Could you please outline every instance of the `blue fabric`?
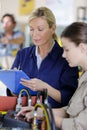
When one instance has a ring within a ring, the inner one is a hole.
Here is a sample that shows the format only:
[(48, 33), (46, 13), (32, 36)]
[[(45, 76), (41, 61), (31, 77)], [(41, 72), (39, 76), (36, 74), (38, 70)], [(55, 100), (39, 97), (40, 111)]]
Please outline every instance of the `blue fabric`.
[(52, 107), (55, 108), (66, 106), (69, 101), (71, 97), (75, 91), (78, 83), (77, 78), (78, 80), (78, 69), (77, 67), (73, 68), (70, 68), (67, 62), (64, 58), (62, 58), (63, 49), (59, 46), (57, 42), (55, 40), (55, 44), (52, 50), (51, 51), (42, 62), (40, 67), (38, 71), (37, 64), (35, 53), (35, 49), (36, 47), (34, 45), (30, 47), (26, 48), (23, 49), (18, 52), (15, 60), (13, 64), (12, 68), (16, 67), (22, 70), (31, 78), (36, 78), (40, 79), (45, 82), (52, 86), (53, 87), (61, 92), (62, 103), (59, 103), (55, 101), (55, 100), (50, 97), (48, 97), (48, 100)]
[[(18, 51), (20, 48), (20, 43), (19, 45), (15, 43), (10, 43), (6, 45), (1, 42), (0, 43), (0, 56), (7, 55), (11, 55), (12, 56), (13, 55), (12, 51), (17, 49)], [(20, 31), (14, 31), (12, 35), (9, 39), (9, 40), (21, 37), (22, 36), (24, 36), (24, 33)], [(0, 33), (0, 38), (3, 38), (5, 35), (5, 33), (3, 32)]]

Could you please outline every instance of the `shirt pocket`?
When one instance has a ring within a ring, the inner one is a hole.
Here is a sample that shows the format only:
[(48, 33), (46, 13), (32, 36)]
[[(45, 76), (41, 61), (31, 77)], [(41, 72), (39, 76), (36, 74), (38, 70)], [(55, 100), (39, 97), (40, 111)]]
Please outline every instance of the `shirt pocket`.
[(71, 101), (68, 107), (67, 112), (70, 116), (74, 116), (73, 117), (78, 115), (84, 108), (84, 106), (83, 99), (82, 99), (79, 97), (76, 99), (71, 100)]

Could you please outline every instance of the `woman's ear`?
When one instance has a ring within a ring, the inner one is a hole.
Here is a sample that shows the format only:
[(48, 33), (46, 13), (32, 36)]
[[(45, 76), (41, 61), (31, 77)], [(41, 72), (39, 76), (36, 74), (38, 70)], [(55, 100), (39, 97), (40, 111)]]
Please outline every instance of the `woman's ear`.
[(53, 25), (54, 33), (56, 29), (56, 25)]
[(80, 42), (79, 46), (81, 50), (82, 53), (86, 52), (87, 54), (87, 44), (81, 43)]
[(52, 34), (54, 34), (56, 29), (56, 25), (52, 25), (51, 30), (52, 28)]

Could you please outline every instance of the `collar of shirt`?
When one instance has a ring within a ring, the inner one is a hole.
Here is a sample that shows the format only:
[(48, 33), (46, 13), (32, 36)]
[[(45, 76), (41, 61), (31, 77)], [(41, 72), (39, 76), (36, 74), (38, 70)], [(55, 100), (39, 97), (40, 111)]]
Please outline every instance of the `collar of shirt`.
[(86, 71), (79, 77), (78, 81), (79, 81), (78, 87), (80, 87), (80, 84), (83, 82), (87, 81), (87, 71)]
[[(58, 42), (55, 40), (54, 43), (54, 45), (52, 49), (49, 53), (48, 56), (52, 59), (50, 60), (56, 61), (60, 58), (62, 57), (63, 49), (63, 48), (59, 46)], [(37, 63), (37, 59), (36, 61), (37, 58), (36, 53), (36, 46), (35, 45), (31, 45), (33, 46), (27, 48), (30, 50), (28, 54), (30, 58), (31, 57), (32, 57), (36, 59), (35, 60)], [(65, 60), (64, 60), (65, 62), (67, 61)], [(63, 57), (63, 59), (64, 59), (64, 58)], [(36, 57), (36, 58), (35, 58), (35, 57)]]
[[(38, 46), (36, 46), (35, 55), (37, 58), (37, 66), (39, 70), (42, 60), (42, 59), (39, 53), (38, 52)], [(51, 51), (55, 43), (55, 41), (53, 41), (53, 43), (50, 51)]]

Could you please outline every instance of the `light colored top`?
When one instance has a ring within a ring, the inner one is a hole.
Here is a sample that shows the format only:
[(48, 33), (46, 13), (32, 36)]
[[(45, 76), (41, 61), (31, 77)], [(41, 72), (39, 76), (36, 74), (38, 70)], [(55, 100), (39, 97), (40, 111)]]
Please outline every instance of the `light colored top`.
[(70, 101), (67, 107), (65, 108), (67, 113), (69, 114), (69, 118), (65, 118), (63, 121), (62, 128), (62, 130), (87, 130), (87, 71), (79, 78), (79, 82), (78, 87), (76, 91)]
[[(39, 53), (38, 52), (38, 46), (36, 46), (35, 54), (37, 58), (37, 66), (39, 70), (42, 60), (42, 59)], [(50, 51), (51, 51), (55, 43), (55, 41), (53, 41), (53, 44)]]

